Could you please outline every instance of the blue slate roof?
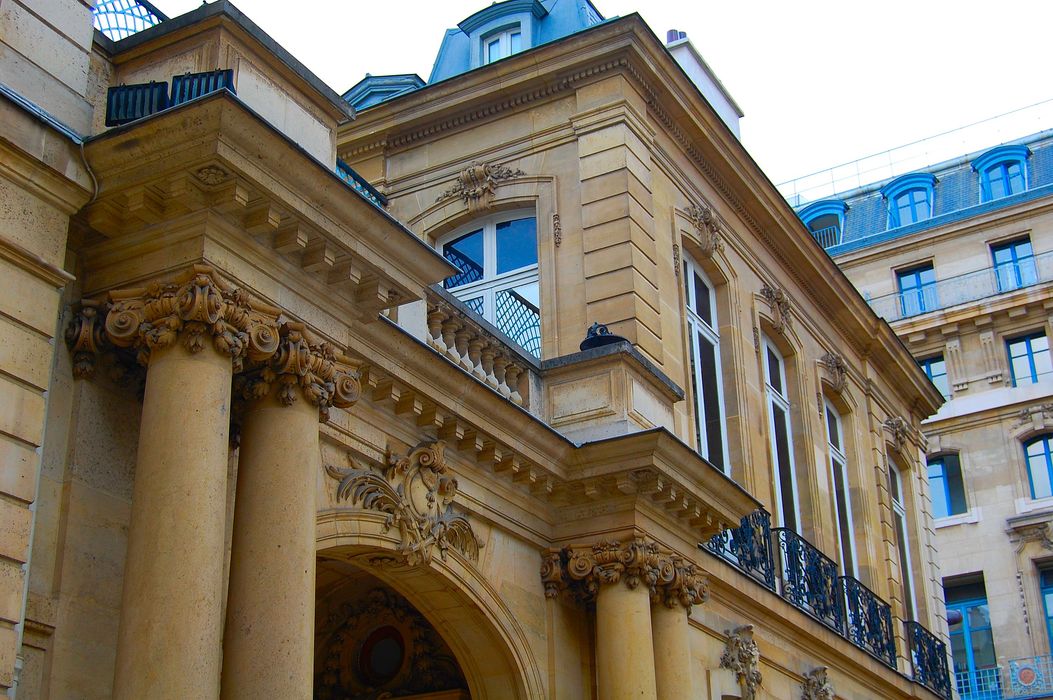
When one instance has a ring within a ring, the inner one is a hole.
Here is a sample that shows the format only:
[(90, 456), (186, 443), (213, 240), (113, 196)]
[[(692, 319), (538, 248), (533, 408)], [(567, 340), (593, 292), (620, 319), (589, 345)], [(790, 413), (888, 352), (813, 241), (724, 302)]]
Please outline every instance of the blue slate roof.
[(426, 84), (424, 80), (415, 74), (403, 74), (380, 76), (374, 76), (367, 74), (365, 78), (351, 88), (342, 95), (343, 99), (358, 111), (405, 93), (418, 89)]

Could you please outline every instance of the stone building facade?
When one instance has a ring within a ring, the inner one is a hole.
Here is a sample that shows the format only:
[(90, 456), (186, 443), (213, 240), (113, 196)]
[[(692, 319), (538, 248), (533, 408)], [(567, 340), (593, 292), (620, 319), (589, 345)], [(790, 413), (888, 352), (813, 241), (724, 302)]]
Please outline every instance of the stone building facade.
[(923, 424), (931, 498), (918, 503), (931, 514), (950, 626), (958, 691), (963, 698), (1038, 698), (1052, 695), (1050, 617), (1053, 612), (1053, 544), (1048, 533), (1053, 511), (1049, 481), (1049, 443), (1053, 422), (1050, 405), (1053, 376), (1049, 355), (1053, 233), (1053, 134), (1044, 132), (803, 206), (799, 213), (848, 277), (890, 324), (948, 401)]
[(479, 11), (448, 34), (451, 74), (431, 83), (396, 75), (368, 110), (356, 111), (225, 0), (170, 20), (147, 3), (110, 2), (92, 9), (74, 0), (13, 1), (1, 16), (0, 259), (5, 271), (2, 431), (4, 514), (0, 684), (20, 698), (382, 698), (949, 698), (942, 592), (929, 513), (921, 421), (938, 411), (940, 397), (886, 324), (867, 307), (743, 149), (733, 132), (673, 56), (636, 15), (606, 22), (591, 4), (510, 0)]

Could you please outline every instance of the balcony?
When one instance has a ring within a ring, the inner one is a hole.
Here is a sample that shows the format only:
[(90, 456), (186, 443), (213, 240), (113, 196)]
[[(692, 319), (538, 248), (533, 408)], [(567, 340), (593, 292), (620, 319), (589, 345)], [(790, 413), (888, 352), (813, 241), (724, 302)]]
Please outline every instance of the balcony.
[(811, 231), (812, 237), (825, 249), (841, 244), (841, 231), (839, 226), (830, 226), (817, 230)]
[(1040, 696), (1008, 696), (1003, 694), (1001, 672), (1001, 667), (992, 667), (990, 668), (955, 672), (955, 684), (960, 700), (1002, 700), (1006, 697), (1038, 697)]
[(1005, 293), (1033, 286), (1053, 280), (1053, 252), (1048, 252), (1014, 263), (989, 267), (976, 271), (939, 280), (932, 284), (910, 290), (868, 299), (869, 306), (880, 316), (891, 322), (966, 303), (973, 302)]
[[(789, 603), (895, 670), (897, 657), (891, 607), (861, 582), (850, 576), (840, 576), (837, 564), (798, 534), (787, 528), (770, 528), (770, 514), (761, 509), (742, 519), (739, 527), (719, 533), (700, 545), (701, 549), (721, 559), (769, 590), (780, 595)], [(944, 698), (951, 699), (951, 683), (948, 670), (946, 645), (917, 622), (907, 622), (906, 627), (914, 680)]]

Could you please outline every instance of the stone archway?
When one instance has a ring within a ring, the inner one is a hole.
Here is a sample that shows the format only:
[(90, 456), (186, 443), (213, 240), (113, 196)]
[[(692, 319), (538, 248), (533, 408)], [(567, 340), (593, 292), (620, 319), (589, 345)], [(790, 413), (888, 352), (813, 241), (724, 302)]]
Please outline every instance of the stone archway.
[(322, 516), (318, 525), (318, 556), (324, 567), (338, 562), (361, 569), (406, 599), (438, 633), (452, 652), (472, 699), (501, 698), (527, 699), (544, 697), (541, 672), (519, 624), (484, 578), (464, 559), (452, 552), (444, 561), (437, 557), (427, 564), (408, 565), (405, 558), (396, 549), (398, 538), (383, 531), (383, 518), (368, 512), (335, 511)]

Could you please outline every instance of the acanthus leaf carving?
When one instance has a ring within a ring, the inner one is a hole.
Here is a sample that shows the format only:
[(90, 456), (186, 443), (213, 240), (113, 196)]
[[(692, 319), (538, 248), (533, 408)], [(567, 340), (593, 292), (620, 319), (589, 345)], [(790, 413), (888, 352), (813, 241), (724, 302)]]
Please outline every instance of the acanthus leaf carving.
[(772, 326), (777, 333), (784, 334), (788, 330), (792, 322), (791, 310), (789, 297), (782, 288), (772, 286), (765, 282), (760, 290), (760, 294), (770, 306)]
[(435, 549), (444, 561), (451, 547), (475, 562), (482, 544), (466, 518), (452, 508), (458, 485), (445, 460), (445, 444), (442, 440), (421, 442), (405, 456), (389, 455), (387, 467), (381, 472), (368, 468), (345, 468), (326, 464), (327, 475), (340, 481), (336, 496), (337, 501), (345, 500), (364, 509), (385, 513), (385, 529), (398, 528), (400, 539), (398, 549), (410, 566), (425, 565), (431, 562)]
[(105, 305), (95, 301), (85, 300), (74, 308), (74, 315), (65, 331), (65, 340), (72, 357), (72, 374), (76, 379), (89, 379), (95, 377), (96, 359), (108, 344), (103, 321), (106, 311)]
[(692, 203), (685, 209), (685, 214), (698, 233), (700, 245), (700, 252), (706, 257), (712, 257), (715, 253), (724, 251), (724, 243), (722, 239), (720, 226), (711, 208), (707, 206), (702, 206)]
[(1037, 543), (1047, 550), (1053, 551), (1053, 534), (1049, 522), (1039, 522), (1012, 526), (1006, 530), (1010, 543), (1015, 545), (1017, 553), (1021, 553), (1028, 543), (1033, 542)]
[(754, 630), (753, 625), (744, 625), (731, 630), (726, 630), (727, 642), (720, 659), (720, 667), (730, 670), (735, 676), (739, 684), (743, 700), (755, 700), (757, 693), (757, 689), (761, 686), (763, 678), (759, 668), (760, 656), (758, 647), (754, 638)]
[(835, 700), (836, 694), (828, 676), (828, 667), (824, 666), (819, 666), (804, 674), (801, 700)]
[(903, 418), (899, 416), (894, 416), (886, 419), (882, 424), (883, 428), (889, 431), (892, 435), (894, 445), (898, 450), (902, 450), (906, 444), (910, 434), (910, 427), (908, 422)]
[(562, 227), (559, 213), (552, 213), (552, 223), (554, 244), (557, 248), (561, 246), (562, 238)]
[(838, 393), (843, 392), (847, 385), (848, 375), (848, 366), (844, 359), (840, 354), (828, 350), (819, 360), (819, 364), (826, 370), (832, 388)]
[(498, 183), (526, 175), (521, 169), (513, 169), (504, 165), (494, 165), (477, 162), (461, 171), (453, 187), (441, 193), (437, 198), (437, 202), (454, 197), (460, 197), (467, 206), (471, 212), (491, 208)]

